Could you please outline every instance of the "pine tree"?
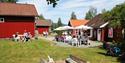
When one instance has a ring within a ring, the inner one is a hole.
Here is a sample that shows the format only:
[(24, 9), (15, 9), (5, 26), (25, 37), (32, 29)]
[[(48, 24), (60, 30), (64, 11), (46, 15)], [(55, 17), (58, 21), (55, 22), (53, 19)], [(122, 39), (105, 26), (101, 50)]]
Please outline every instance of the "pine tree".
[(61, 21), (61, 18), (58, 18), (57, 26), (59, 27), (64, 25), (62, 23)]
[(71, 19), (77, 19), (76, 14), (75, 16), (75, 12), (72, 12), (70, 20)]

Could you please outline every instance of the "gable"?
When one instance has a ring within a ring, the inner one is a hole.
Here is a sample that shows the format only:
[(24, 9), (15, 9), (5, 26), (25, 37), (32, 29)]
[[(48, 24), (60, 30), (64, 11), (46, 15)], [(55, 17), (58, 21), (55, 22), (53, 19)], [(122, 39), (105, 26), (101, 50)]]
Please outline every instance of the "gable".
[(7, 15), (8, 17), (8, 15), (11, 16), (37, 16), (38, 14), (34, 5), (28, 4), (24, 4), (10, 3), (0, 3), (0, 15), (4, 15), (3, 16)]
[(73, 27), (80, 26), (80, 25), (84, 25), (90, 20), (70, 20), (69, 24)]

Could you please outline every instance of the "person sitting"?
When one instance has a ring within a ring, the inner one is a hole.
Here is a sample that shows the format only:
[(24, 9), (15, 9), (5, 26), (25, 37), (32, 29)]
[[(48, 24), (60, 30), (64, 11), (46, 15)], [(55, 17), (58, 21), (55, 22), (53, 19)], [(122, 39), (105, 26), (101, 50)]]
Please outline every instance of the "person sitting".
[(120, 48), (116, 46), (113, 48), (113, 50), (115, 54), (115, 56), (119, 56), (121, 52)]
[(89, 41), (88, 43), (88, 39), (89, 39), (87, 34), (85, 32), (84, 39), (84, 44), (87, 45), (89, 44), (90, 45)]
[(29, 40), (29, 36), (28, 32), (25, 31), (23, 35), (24, 37), (23, 41), (24, 39), (24, 42), (27, 42)]
[(64, 38), (64, 43), (68, 42), (67, 41), (67, 35), (65, 35)]
[(27, 31), (26, 37), (25, 35), (26, 42), (30, 40), (32, 36), (29, 31), (28, 33)]
[(19, 34), (18, 36), (18, 32), (17, 31), (15, 35), (13, 35), (14, 41), (19, 41), (20, 39)]
[(44, 30), (43, 32), (43, 36), (46, 36), (46, 32)]
[(72, 36), (70, 35), (68, 35), (68, 43), (71, 43), (72, 39)]
[(74, 45), (77, 46), (78, 46), (78, 39), (74, 36), (73, 35), (72, 42), (73, 47)]
[(48, 36), (48, 32), (46, 31), (45, 33), (45, 37), (47, 37)]
[(28, 32), (28, 33), (28, 38), (27, 38), (30, 42), (32, 38), (32, 36), (30, 32)]
[(59, 42), (58, 41), (58, 36), (55, 36), (55, 41)]
[(85, 44), (85, 34), (84, 34), (82, 35), (81, 36), (80, 41), (80, 45), (83, 44)]

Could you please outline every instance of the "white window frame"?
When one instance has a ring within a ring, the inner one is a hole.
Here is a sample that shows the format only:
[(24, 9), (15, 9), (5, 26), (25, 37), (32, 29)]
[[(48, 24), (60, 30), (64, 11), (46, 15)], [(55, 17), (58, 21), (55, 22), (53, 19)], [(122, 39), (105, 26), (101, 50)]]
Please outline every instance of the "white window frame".
[[(0, 23), (4, 22), (4, 18), (0, 18)], [(3, 19), (3, 20), (2, 21), (2, 19)]]

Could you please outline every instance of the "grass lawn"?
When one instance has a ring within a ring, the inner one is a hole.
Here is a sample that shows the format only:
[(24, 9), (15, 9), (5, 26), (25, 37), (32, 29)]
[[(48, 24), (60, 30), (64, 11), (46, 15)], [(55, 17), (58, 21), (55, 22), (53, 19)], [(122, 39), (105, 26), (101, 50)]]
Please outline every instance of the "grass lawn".
[(44, 58), (46, 59), (49, 54), (54, 60), (63, 60), (67, 58), (69, 54), (72, 54), (82, 59), (84, 59), (90, 61), (92, 63), (120, 63), (118, 62), (117, 62), (117, 58), (109, 56), (106, 56), (102, 54), (106, 52), (105, 51), (96, 47), (97, 48), (76, 48), (60, 47), (52, 45), (53, 43), (50, 41), (46, 42), (48, 41), (44, 40), (40, 39), (41, 40), (35, 40), (32, 42), (23, 43), (15, 42), (8, 40), (0, 40), (0, 63), (40, 63), (40, 61), (43, 57)]

